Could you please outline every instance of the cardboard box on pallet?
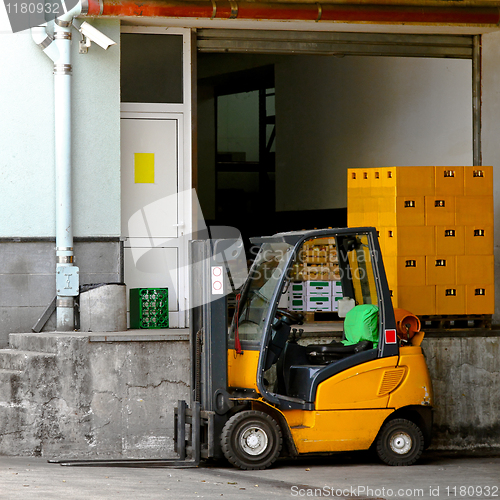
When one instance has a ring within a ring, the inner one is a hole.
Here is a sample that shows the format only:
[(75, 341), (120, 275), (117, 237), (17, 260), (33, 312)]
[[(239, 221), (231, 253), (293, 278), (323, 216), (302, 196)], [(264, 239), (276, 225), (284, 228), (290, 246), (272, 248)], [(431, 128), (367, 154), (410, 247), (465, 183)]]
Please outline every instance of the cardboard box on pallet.
[(332, 284), (332, 296), (342, 296), (343, 293), (341, 281), (333, 281)]
[(306, 311), (332, 311), (332, 296), (319, 296), (313, 295), (306, 298)]
[(301, 298), (295, 297), (290, 299), (288, 309), (292, 311), (305, 311), (306, 309), (306, 302), (304, 298)]
[(313, 295), (322, 294), (326, 294), (331, 297), (332, 291), (331, 282), (324, 280), (326, 281), (309, 281), (305, 283), (306, 287), (306, 293), (308, 296)]
[(306, 284), (303, 282), (291, 282), (289, 286), (289, 294), (292, 295), (303, 295), (305, 292), (306, 288)]

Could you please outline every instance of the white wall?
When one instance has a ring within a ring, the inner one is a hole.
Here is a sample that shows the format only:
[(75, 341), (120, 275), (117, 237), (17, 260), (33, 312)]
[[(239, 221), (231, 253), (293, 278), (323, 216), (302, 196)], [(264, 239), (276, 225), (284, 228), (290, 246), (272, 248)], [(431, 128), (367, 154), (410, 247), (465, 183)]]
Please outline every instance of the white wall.
[[(0, 237), (46, 237), (55, 235), (53, 97), (53, 63), (32, 40), (29, 30), (12, 35), (2, 2), (0, 13), (0, 152)], [(119, 20), (91, 20), (93, 24), (118, 43), (106, 51), (93, 44), (86, 55), (78, 54), (77, 32), (73, 31), (73, 154), (74, 236), (120, 236), (120, 140), (119, 117), (120, 107), (119, 68)]]
[(276, 89), (276, 153), (277, 211), (338, 208), (346, 206), (346, 168), (398, 165), (472, 165), (472, 131), (471, 60), (371, 57), (351, 57), (339, 58), (319, 56), (300, 56), (277, 62), (275, 67)]
[(482, 165), (494, 165), (494, 211), (495, 215), (494, 224), (495, 288), (496, 303), (496, 312), (493, 319), (496, 324), (500, 324), (500, 216), (500, 174), (498, 168), (500, 164), (500, 125), (499, 121), (500, 113), (500, 32), (483, 35), (482, 40), (482, 127), (481, 131), (482, 147)]

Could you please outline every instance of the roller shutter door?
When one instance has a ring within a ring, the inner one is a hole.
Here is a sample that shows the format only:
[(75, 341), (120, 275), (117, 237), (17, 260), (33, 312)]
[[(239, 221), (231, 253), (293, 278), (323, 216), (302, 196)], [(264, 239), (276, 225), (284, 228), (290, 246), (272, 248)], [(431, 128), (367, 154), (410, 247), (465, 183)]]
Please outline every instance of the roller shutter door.
[(411, 57), (434, 57), (468, 59), (472, 59), (474, 37), (470, 35), (412, 35), (390, 34), (322, 32), (311, 32), (221, 29), (200, 29), (197, 33), (197, 48), (198, 52), (223, 53), (286, 54), (333, 55), (331, 56), (360, 55)]

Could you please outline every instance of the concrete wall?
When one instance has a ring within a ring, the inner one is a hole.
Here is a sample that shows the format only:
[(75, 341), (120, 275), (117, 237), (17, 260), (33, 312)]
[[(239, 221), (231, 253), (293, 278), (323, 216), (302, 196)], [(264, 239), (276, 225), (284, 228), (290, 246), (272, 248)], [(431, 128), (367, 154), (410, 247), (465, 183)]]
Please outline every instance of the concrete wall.
[[(111, 340), (123, 334), (33, 334), (14, 334), (10, 336), (12, 349), (0, 350), (0, 455), (41, 455), (49, 458), (88, 457), (159, 458), (173, 455), (173, 409), (178, 399), (189, 399), (189, 344), (182, 335), (160, 334), (148, 331), (117, 341)], [(500, 355), (500, 337), (473, 337), (451, 338), (427, 337), (423, 345), (434, 386), (435, 406), (433, 448), (442, 450), (488, 448), (500, 448), (500, 380), (498, 366)]]
[(278, 187), (276, 203), (277, 211), (340, 208), (346, 206), (346, 168), (400, 165), (472, 165), (472, 127), (471, 60), (370, 57), (348, 57), (296, 56), (278, 62), (275, 66), (276, 90), (276, 183)]
[(35, 455), (53, 458), (109, 457), (114, 458), (163, 458), (173, 455), (173, 410), (178, 400), (188, 398), (189, 366), (186, 362), (189, 352), (187, 341), (155, 341), (91, 342), (89, 335), (28, 334), (11, 335), (11, 345), (17, 349), (0, 351), (0, 455)]
[[(494, 165), (494, 214), (500, 214), (500, 176), (498, 171), (500, 154), (500, 142), (498, 138), (498, 123), (500, 115), (500, 32), (482, 35), (482, 127), (481, 131), (482, 151), (482, 165)], [(498, 305), (500, 300), (500, 217), (496, 216), (494, 222), (495, 226), (494, 231), (495, 278), (496, 312), (493, 319), (496, 324), (500, 324), (500, 309)]]
[[(2, 66), (0, 73), (0, 107), (2, 111), (0, 126), (0, 210), (1, 217), (0, 237), (46, 237), (55, 235), (53, 97), (53, 63), (33, 41), (28, 30), (16, 34), (8, 33), (8, 23), (3, 6), (0, 12), (0, 50)], [(73, 158), (74, 236), (120, 236), (120, 97), (119, 76), (120, 46), (120, 26), (118, 20), (91, 21), (95, 26), (118, 43), (106, 51), (93, 44), (87, 54), (78, 54), (78, 33), (73, 31), (72, 57), (73, 61), (73, 101), (72, 106)]]
[(433, 383), (435, 401), (433, 449), (465, 449), (500, 447), (500, 337), (487, 337), (478, 336), (453, 338), (425, 337), (423, 347)]
[[(7, 346), (9, 333), (30, 331), (56, 294), (55, 285), (55, 241), (24, 241), (0, 241), (0, 348)], [(76, 241), (75, 246), (75, 263), (80, 269), (80, 284), (119, 282), (123, 280), (121, 271), (122, 261), (119, 241), (113, 241)], [(55, 313), (45, 325), (44, 330), (55, 330)]]

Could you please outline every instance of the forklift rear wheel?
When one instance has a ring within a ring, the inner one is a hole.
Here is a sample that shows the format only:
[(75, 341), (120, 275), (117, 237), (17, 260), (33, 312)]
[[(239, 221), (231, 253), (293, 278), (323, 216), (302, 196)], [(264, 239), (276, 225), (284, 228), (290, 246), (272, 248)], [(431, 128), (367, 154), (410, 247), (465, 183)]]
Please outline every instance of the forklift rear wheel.
[(261, 411), (247, 410), (234, 415), (225, 423), (221, 436), (221, 446), (226, 459), (235, 466), (244, 470), (255, 470), (266, 469), (276, 461), (280, 454), (282, 447), (282, 432), (276, 420), (269, 415)]
[(385, 423), (381, 430), (377, 440), (377, 453), (380, 459), (388, 465), (395, 466), (406, 466), (411, 465), (419, 459), (424, 449), (424, 438), (421, 429), (414, 423), (405, 419), (395, 419)]

